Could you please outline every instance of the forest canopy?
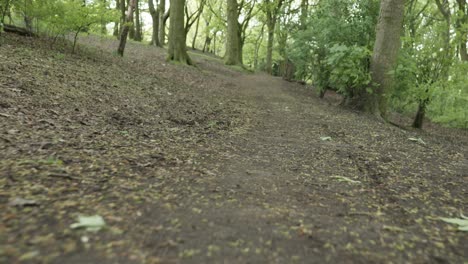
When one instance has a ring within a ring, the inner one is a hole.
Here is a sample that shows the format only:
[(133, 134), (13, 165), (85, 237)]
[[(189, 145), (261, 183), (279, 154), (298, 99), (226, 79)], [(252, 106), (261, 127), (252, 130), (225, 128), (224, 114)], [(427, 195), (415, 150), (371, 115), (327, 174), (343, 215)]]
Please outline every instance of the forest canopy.
[[(388, 120), (390, 112), (413, 117), (413, 127), (422, 128), (424, 118), (452, 127), (468, 128), (468, 54), (467, 50), (468, 28), (468, 5), (466, 0), (296, 0), (188, 0), (126, 0), (0, 0), (0, 31), (20, 31), (32, 35), (47, 36), (54, 40), (71, 39), (73, 52), (80, 34), (99, 34), (120, 39), (119, 54), (124, 55), (126, 39), (168, 48), (168, 59), (193, 64), (187, 51), (192, 49), (222, 57), (226, 64), (280, 76), (288, 80), (304, 83), (316, 89), (322, 97), (326, 91), (332, 91), (342, 96), (343, 104), (376, 114)], [(386, 25), (379, 17), (390, 15), (395, 20)], [(394, 55), (394, 61), (386, 60)]]

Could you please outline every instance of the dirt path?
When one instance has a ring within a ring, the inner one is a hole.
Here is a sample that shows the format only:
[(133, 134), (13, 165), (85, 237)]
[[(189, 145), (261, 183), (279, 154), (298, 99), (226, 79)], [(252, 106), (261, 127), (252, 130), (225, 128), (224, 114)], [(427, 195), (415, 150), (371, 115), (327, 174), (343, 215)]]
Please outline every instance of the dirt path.
[[(166, 64), (164, 51), (130, 42), (124, 59), (112, 56), (116, 41), (90, 37), (82, 39), (93, 48), (78, 55), (69, 55), (67, 47), (50, 50), (50, 42), (28, 39), (6, 34), (5, 45), (0, 46), (0, 198), (0, 263), (300, 263), (463, 263), (468, 261), (468, 236), (437, 217), (455, 217), (468, 212), (468, 136), (455, 130), (406, 131), (334, 105), (328, 99), (320, 100), (310, 88), (262, 74), (246, 74), (223, 66), (218, 58), (194, 53), (198, 68)], [(106, 220), (107, 228), (96, 233), (69, 228), (80, 214), (89, 215), (99, 214)], [(29, 200), (29, 204), (17, 206), (11, 203), (17, 197)], [(420, 138), (419, 143), (408, 138)]]
[[(449, 208), (466, 208), (465, 187), (455, 190), (443, 180), (440, 189), (430, 182), (431, 175), (439, 177), (445, 154), (430, 154), (426, 147), (408, 144), (406, 132), (339, 109), (319, 100), (300, 86), (261, 74), (238, 76), (232, 80), (241, 98), (249, 102), (255, 112), (249, 131), (221, 142), (217, 153), (201, 158), (200, 163), (208, 169), (208, 177), (201, 180), (187, 199), (179, 200), (180, 206), (168, 215), (167, 220), (177, 218), (178, 235), (168, 234), (167, 240), (175, 242), (166, 253), (169, 259), (190, 263), (324, 263), (373, 263), (392, 262), (443, 263), (449, 260), (466, 260), (466, 236), (460, 233), (442, 233), (431, 230), (443, 227), (433, 218)], [(448, 168), (456, 170), (459, 178), (466, 170), (466, 160), (461, 159), (453, 164), (444, 164)], [(422, 171), (432, 173), (411, 179), (412, 171)], [(435, 198), (450, 190), (457, 198)], [(426, 152), (419, 157), (410, 157), (410, 149)], [(358, 182), (352, 183), (342, 180), (341, 176)], [(324, 136), (330, 136), (332, 141), (322, 141)], [(429, 164), (440, 161), (437, 169)], [(401, 149), (392, 144), (402, 144)], [(158, 212), (155, 207), (148, 212)]]

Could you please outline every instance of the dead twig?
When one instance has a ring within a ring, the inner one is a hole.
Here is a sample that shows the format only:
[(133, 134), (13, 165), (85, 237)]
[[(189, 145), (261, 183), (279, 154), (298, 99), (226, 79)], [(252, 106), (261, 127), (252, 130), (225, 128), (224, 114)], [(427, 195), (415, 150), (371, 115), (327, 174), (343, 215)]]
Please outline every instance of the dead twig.
[(81, 180), (78, 178), (65, 173), (50, 173), (46, 176), (52, 177), (63, 178), (70, 180)]

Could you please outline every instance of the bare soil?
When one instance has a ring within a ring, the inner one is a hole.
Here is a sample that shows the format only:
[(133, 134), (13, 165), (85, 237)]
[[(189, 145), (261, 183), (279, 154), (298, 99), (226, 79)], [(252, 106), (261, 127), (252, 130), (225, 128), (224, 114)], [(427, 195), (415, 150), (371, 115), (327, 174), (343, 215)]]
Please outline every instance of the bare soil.
[[(0, 263), (466, 263), (468, 259), (468, 236), (438, 217), (459, 217), (462, 212), (468, 213), (468, 136), (466, 132), (432, 125), (424, 131), (399, 128), (362, 114), (338, 107), (333, 94), (320, 101), (313, 89), (263, 74), (252, 74), (223, 66), (219, 58), (197, 52), (190, 53), (198, 66), (191, 67), (166, 63), (164, 50), (129, 42), (124, 59), (114, 56), (115, 40), (84, 36), (78, 54), (69, 54), (69, 44), (5, 34), (0, 47), (0, 228)], [(106, 227), (97, 233), (69, 228), (79, 215), (100, 215), (106, 220)], [(16, 198), (28, 199), (26, 205), (11, 204)]]

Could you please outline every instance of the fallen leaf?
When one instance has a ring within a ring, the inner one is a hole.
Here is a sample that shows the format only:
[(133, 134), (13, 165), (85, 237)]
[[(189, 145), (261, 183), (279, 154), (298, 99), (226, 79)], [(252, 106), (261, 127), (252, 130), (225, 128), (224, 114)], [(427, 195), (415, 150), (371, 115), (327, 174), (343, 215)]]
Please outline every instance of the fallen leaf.
[(25, 199), (23, 198), (17, 197), (11, 200), (10, 199), (9, 205), (12, 206), (17, 206), (21, 207), (28, 206), (37, 206), (40, 204), (35, 200)]
[(104, 220), (101, 216), (97, 215), (93, 215), (95, 216), (79, 216), (78, 218), (78, 222), (70, 225), (70, 228), (75, 229), (80, 228), (84, 228), (88, 231), (92, 231), (94, 232), (98, 231), (104, 227), (106, 225)]

